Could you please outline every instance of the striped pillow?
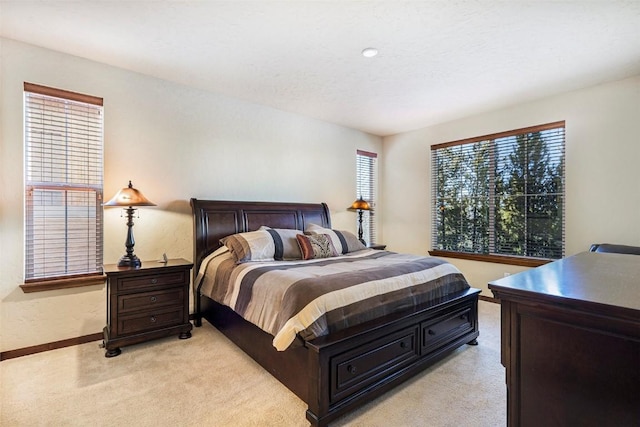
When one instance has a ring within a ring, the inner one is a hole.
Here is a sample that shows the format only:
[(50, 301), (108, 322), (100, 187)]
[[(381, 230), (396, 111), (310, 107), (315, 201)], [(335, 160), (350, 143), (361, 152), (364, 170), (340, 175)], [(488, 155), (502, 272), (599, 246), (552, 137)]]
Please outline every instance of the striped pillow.
[(264, 230), (270, 233), (275, 245), (275, 249), (274, 260), (298, 260), (302, 259), (302, 254), (296, 238), (297, 235), (303, 234), (302, 230), (292, 229), (278, 229), (262, 226), (259, 230)]
[(220, 240), (220, 243), (226, 246), (235, 258), (237, 263), (249, 261), (274, 261), (275, 245), (270, 233), (262, 229), (257, 231), (241, 233), (228, 236)]
[(333, 257), (338, 255), (332, 243), (331, 237), (325, 234), (311, 235), (298, 234), (296, 237), (298, 243), (302, 254), (302, 259), (307, 260), (312, 259)]
[(365, 249), (365, 245), (360, 242), (354, 234), (349, 231), (328, 229), (315, 224), (309, 223), (305, 229), (305, 234), (310, 234), (314, 235), (321, 234), (326, 234), (330, 236), (333, 244), (339, 254), (344, 254), (355, 251)]

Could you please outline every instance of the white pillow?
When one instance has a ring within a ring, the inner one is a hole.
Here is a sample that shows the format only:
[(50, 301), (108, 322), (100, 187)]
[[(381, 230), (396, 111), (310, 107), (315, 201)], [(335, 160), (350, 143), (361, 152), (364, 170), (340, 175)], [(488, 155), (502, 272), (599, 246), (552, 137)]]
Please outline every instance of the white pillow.
[(304, 234), (301, 230), (293, 229), (278, 229), (265, 226), (261, 226), (259, 230), (265, 230), (270, 233), (273, 239), (275, 247), (274, 260), (298, 260), (302, 259), (302, 254), (296, 238), (297, 235), (303, 235)]
[(238, 263), (249, 261), (274, 261), (275, 245), (271, 234), (265, 230), (258, 230), (250, 232), (240, 233), (228, 236), (220, 240), (220, 243), (227, 247)]

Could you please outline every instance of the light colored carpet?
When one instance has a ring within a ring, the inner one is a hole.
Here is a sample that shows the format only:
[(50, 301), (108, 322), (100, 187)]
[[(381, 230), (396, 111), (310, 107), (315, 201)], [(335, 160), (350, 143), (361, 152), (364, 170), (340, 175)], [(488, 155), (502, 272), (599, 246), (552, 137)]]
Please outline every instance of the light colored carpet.
[[(108, 359), (95, 342), (4, 361), (0, 363), (0, 426), (112, 426), (117, 425), (152, 426), (308, 426), (305, 416), (306, 405), (206, 322), (202, 328), (194, 328), (192, 339), (182, 340), (172, 337), (124, 348), (120, 356)], [(478, 346), (463, 346), (445, 359), (404, 384), (333, 423), (334, 427), (345, 426), (506, 426), (506, 395), (503, 368), (500, 363), (499, 305), (480, 301), (480, 337)]]

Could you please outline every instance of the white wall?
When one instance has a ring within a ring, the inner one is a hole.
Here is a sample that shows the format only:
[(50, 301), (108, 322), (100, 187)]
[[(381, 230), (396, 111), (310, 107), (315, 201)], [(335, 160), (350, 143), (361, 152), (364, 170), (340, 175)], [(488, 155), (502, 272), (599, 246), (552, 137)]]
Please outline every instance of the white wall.
[[(389, 249), (424, 254), (431, 248), (431, 231), (430, 145), (562, 120), (566, 120), (566, 256), (589, 249), (590, 243), (605, 242), (640, 245), (640, 183), (639, 174), (640, 152), (640, 76), (632, 78), (542, 99), (537, 101), (389, 137), (383, 138), (383, 154), (385, 169), (381, 185), (385, 195), (382, 205), (385, 241)], [(487, 287), (487, 282), (525, 269), (506, 265), (449, 259), (460, 268), (474, 286), (483, 289), (483, 295), (492, 296)]]
[[(192, 258), (192, 224), (188, 201), (191, 197), (219, 199), (328, 202), (336, 227), (355, 230), (355, 215), (345, 210), (355, 195), (355, 149), (380, 152), (380, 241), (393, 250), (425, 254), (430, 247), (430, 145), (443, 142), (566, 119), (567, 147), (567, 256), (585, 250), (593, 242), (613, 242), (640, 245), (640, 186), (636, 170), (640, 156), (640, 76), (552, 97), (543, 100), (381, 139), (364, 133), (268, 108), (158, 80), (90, 61), (0, 38), (0, 352), (100, 332), (105, 323), (105, 286), (24, 294), (19, 287), (23, 279), (23, 182), (22, 85), (25, 81), (103, 97), (105, 105), (105, 197), (109, 197), (130, 180), (158, 207), (140, 209), (140, 218), (135, 220), (136, 254), (143, 260), (157, 259), (165, 250), (170, 257)], [(485, 283), (523, 268), (451, 259), (486, 296), (490, 296)], [(118, 209), (105, 210), (105, 263), (115, 262), (124, 253), (125, 225)]]
[[(381, 138), (338, 126), (269, 108), (197, 90), (60, 53), (0, 38), (0, 308), (0, 352), (100, 332), (105, 324), (105, 286), (99, 286), (26, 294), (18, 287), (23, 281), (23, 129), (22, 102), (24, 81), (104, 97), (105, 115), (105, 197), (109, 198), (129, 180), (158, 206), (139, 209), (140, 217), (134, 220), (135, 252), (142, 260), (156, 260), (165, 252), (171, 257), (192, 258), (192, 222), (189, 201), (190, 197), (220, 199), (317, 202), (327, 202), (331, 210), (334, 227), (356, 231), (356, 215), (346, 210), (355, 197), (355, 149), (381, 152)], [(124, 253), (125, 223), (118, 209), (105, 209), (105, 263), (114, 263)]]

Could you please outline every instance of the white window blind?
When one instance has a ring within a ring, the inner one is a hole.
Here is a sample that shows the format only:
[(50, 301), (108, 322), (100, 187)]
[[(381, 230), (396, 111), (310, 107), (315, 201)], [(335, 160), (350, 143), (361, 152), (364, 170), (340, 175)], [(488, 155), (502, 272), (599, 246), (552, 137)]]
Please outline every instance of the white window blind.
[(376, 229), (375, 214), (377, 194), (377, 154), (361, 150), (357, 150), (357, 191), (356, 198), (362, 198), (369, 203), (371, 210), (363, 213), (363, 239), (369, 244), (376, 243)]
[(548, 124), (432, 146), (432, 190), (433, 200), (432, 223), (432, 249), (452, 252), (550, 259), (557, 259), (564, 256), (565, 241), (564, 234), (564, 184), (565, 122), (557, 122)]
[(101, 98), (25, 83), (24, 87), (25, 147), (25, 282), (64, 278), (101, 273), (103, 258), (103, 102)]

